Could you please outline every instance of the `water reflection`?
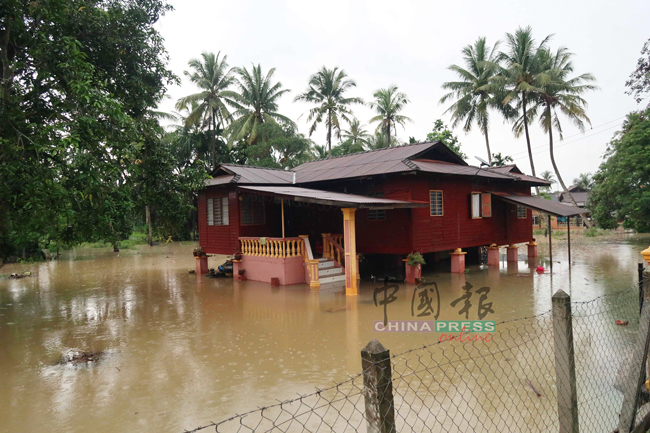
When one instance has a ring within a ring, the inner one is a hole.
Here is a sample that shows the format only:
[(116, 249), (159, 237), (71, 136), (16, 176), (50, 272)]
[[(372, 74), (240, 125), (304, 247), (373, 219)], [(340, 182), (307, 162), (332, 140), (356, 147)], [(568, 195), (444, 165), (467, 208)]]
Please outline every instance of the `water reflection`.
[[(17, 280), (0, 279), (0, 368), (4, 380), (0, 382), (0, 426), (7, 431), (39, 430), (46, 424), (51, 431), (178, 431), (274, 401), (303, 394), (359, 371), (359, 351), (373, 336), (372, 321), (381, 320), (384, 312), (373, 303), (374, 284), (362, 281), (359, 297), (349, 297), (334, 289), (310, 290), (309, 286), (271, 287), (267, 284), (217, 279), (187, 273), (195, 265), (190, 246), (177, 245), (125, 251), (115, 254), (108, 250), (73, 250), (62, 261), (28, 265), (7, 265), (3, 273), (34, 271), (34, 276)], [(437, 282), (440, 293), (440, 320), (460, 319), (460, 305), (451, 308), (451, 302), (463, 295), (463, 288), (468, 282), (476, 289), (489, 285), (495, 321), (529, 316), (550, 308), (550, 295), (559, 288), (569, 291), (575, 300), (585, 300), (635, 284), (638, 253), (650, 243), (647, 236), (605, 244), (587, 240), (572, 245), (573, 267), (568, 267), (562, 241), (553, 240), (554, 274), (536, 272), (537, 265), (549, 268), (547, 247), (541, 242), (537, 261), (522, 256), (518, 263), (501, 262), (499, 267), (470, 265), (467, 274), (425, 273), (426, 282)], [(433, 341), (434, 334), (381, 334), (381, 342), (395, 353)], [(410, 320), (415, 285), (401, 285), (397, 300), (388, 306), (389, 320)], [(88, 367), (55, 364), (70, 349), (109, 353), (99, 365)], [(470, 319), (476, 319), (479, 294), (473, 294)], [(220, 258), (211, 258), (210, 268), (220, 264)]]

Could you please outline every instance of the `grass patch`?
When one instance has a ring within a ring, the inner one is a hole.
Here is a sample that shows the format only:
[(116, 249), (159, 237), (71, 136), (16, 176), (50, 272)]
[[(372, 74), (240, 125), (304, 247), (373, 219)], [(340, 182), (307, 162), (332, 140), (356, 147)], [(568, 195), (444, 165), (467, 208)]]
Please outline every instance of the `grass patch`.
[(544, 235), (545, 233), (545, 229), (533, 229), (533, 235), (540, 236)]
[(607, 234), (607, 230), (599, 229), (595, 227), (592, 227), (587, 229), (584, 233), (586, 237), (593, 237), (602, 236)]

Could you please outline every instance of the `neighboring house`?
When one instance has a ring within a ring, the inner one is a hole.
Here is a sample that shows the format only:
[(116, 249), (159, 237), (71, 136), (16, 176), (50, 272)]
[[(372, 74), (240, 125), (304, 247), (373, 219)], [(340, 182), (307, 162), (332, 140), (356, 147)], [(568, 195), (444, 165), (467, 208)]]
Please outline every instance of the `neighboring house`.
[[(568, 189), (580, 209), (584, 209), (587, 204), (589, 196), (589, 191), (578, 186), (571, 186)], [(576, 216), (568, 219), (565, 217), (551, 217), (551, 228), (555, 229), (567, 226), (567, 221), (570, 221), (571, 227), (583, 227), (582, 217)], [(564, 191), (551, 193), (549, 195), (552, 201), (561, 203), (569, 206), (573, 206), (573, 203)], [(541, 224), (540, 212), (533, 211), (533, 229), (539, 229), (544, 228)]]
[[(579, 208), (585, 208), (589, 198), (590, 191), (578, 186), (570, 186), (568, 189)], [(559, 192), (558, 198), (561, 203), (567, 203), (573, 205), (570, 199), (565, 192)]]
[[(299, 265), (306, 268), (320, 254), (336, 263), (326, 267), (350, 269), (345, 274), (357, 281), (355, 256), (360, 252), (368, 264), (400, 261), (415, 250), (423, 254), (478, 247), (492, 244), (505, 245), (527, 242), (532, 239), (531, 212), (521, 200), (530, 198), (532, 186), (549, 186), (545, 180), (525, 175), (514, 166), (484, 169), (470, 166), (440, 141), (389, 148), (308, 162), (290, 170), (283, 170), (228, 164), (220, 164), (199, 194), (199, 225), (200, 245), (208, 254), (232, 254), (240, 250), (244, 257), (270, 257), (269, 266), (243, 264), (247, 278), (268, 281), (275, 271), (282, 284), (313, 282), (316, 276), (310, 269), (303, 278), (282, 273), (279, 268), (298, 267), (297, 262), (289, 265), (286, 259), (299, 256), (305, 260)], [(256, 272), (263, 267), (267, 270), (263, 276)]]

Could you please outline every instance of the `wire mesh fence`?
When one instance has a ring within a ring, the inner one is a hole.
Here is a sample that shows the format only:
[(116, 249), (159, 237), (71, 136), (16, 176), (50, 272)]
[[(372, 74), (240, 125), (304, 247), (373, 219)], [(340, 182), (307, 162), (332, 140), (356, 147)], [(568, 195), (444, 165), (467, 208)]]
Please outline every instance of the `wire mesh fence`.
[[(498, 323), (489, 341), (476, 341), (470, 333), (390, 356), (378, 342), (369, 344), (362, 353), (363, 372), (335, 385), (291, 400), (279, 402), (190, 430), (194, 432), (209, 428), (219, 432), (434, 432), (540, 432), (559, 431), (562, 416), (570, 416), (577, 407), (581, 432), (611, 432), (617, 428), (624, 392), (635, 391), (636, 385), (629, 381), (633, 355), (639, 335), (639, 288), (631, 288), (612, 295), (603, 296), (588, 302), (570, 303), (569, 339), (573, 339), (572, 360), (558, 355), (567, 342), (558, 337), (558, 313), (550, 310), (532, 317)], [(650, 393), (640, 392), (639, 403), (634, 406), (638, 424), (650, 411)], [(578, 403), (570, 400), (572, 389)]]

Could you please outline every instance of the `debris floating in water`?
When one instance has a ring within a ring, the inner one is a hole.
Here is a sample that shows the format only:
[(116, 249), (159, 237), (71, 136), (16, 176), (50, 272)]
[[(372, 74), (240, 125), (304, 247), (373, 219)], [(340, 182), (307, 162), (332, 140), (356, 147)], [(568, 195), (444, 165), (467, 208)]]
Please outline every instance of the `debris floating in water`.
[(526, 379), (527, 384), (529, 385), (531, 389), (535, 392), (538, 397), (541, 397), (541, 393), (537, 391), (535, 387), (533, 385), (530, 380)]
[(626, 320), (622, 321), (624, 320), (616, 320), (616, 322), (615, 323), (620, 326), (627, 326), (629, 322)]
[(100, 361), (106, 354), (106, 352), (99, 351), (97, 352), (83, 352), (75, 350), (72, 350), (65, 354), (62, 358), (59, 363), (62, 364), (70, 364), (74, 365), (83, 364), (87, 364)]
[(541, 274), (545, 272), (545, 268), (541, 266), (539, 266), (536, 268), (536, 272)]

